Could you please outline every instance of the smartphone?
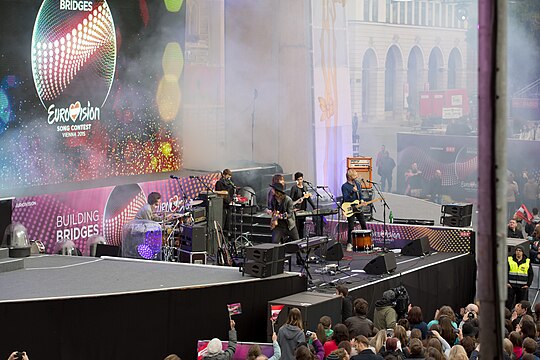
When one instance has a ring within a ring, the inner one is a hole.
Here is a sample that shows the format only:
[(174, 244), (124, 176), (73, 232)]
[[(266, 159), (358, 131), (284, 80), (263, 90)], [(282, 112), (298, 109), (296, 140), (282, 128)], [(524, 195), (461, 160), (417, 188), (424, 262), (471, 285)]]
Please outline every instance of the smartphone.
[(388, 337), (392, 337), (394, 333), (394, 330), (392, 329), (387, 329), (386, 332), (387, 330), (387, 335)]
[(307, 330), (306, 332), (306, 336), (310, 337), (313, 333), (312, 331)]

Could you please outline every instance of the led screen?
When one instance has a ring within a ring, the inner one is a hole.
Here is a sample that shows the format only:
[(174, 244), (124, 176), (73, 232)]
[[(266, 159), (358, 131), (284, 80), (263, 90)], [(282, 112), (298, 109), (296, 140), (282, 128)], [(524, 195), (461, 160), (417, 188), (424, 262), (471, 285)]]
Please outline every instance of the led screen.
[(163, 172), (175, 171), (182, 167), (181, 135), (182, 79), (184, 64), (185, 5), (182, 0), (166, 1), (45, 0), (41, 1), (0, 1), (0, 11), (2, 15), (0, 45), (0, 197), (36, 194), (52, 188), (57, 191), (130, 181), (130, 176), (142, 174), (152, 178)]

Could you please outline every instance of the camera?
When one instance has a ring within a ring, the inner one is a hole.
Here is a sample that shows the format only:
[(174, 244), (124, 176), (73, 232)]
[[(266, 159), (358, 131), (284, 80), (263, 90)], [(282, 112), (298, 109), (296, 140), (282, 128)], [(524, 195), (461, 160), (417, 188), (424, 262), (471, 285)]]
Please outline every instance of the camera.
[(22, 351), (17, 351), (15, 357), (17, 359), (23, 359), (24, 352)]
[(393, 337), (394, 333), (394, 330), (392, 329), (388, 329), (386, 330), (387, 334), (387, 337)]
[(310, 337), (313, 333), (312, 331), (307, 330), (306, 332), (306, 336)]

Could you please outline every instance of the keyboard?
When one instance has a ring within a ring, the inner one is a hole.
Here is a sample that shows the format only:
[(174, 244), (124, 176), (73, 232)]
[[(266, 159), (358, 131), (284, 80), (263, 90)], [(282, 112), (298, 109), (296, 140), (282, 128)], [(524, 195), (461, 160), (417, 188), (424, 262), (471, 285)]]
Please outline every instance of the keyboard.
[(304, 252), (311, 249), (318, 247), (322, 244), (328, 242), (328, 236), (315, 236), (308, 238), (307, 243), (305, 239), (294, 240), (284, 244), (285, 249), (285, 253), (295, 253), (299, 251)]
[(300, 217), (319, 216), (327, 216), (339, 213), (337, 209), (317, 209), (319, 210), (312, 211), (308, 211), (300, 210), (296, 212), (296, 217)]

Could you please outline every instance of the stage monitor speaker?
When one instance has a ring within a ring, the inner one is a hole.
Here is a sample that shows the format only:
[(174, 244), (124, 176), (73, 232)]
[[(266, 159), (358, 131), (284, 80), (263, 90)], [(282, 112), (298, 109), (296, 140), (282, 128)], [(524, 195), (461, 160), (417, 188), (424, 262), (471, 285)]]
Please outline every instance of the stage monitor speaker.
[(95, 253), (95, 257), (108, 256), (114, 257), (118, 257), (121, 255), (120, 252), (120, 248), (121, 247), (112, 245), (98, 243), (93, 246), (96, 246)]
[(385, 274), (386, 273), (390, 273), (396, 270), (397, 266), (395, 255), (392, 251), (381, 255), (373, 259), (365, 266), (363, 270), (368, 274), (377, 275)]
[(453, 227), (467, 227), (471, 226), (471, 215), (467, 215), (469, 216), (462, 216), (464, 217), (456, 216), (441, 216), (440, 221), (442, 225)]
[(422, 256), (430, 253), (430, 249), (429, 240), (427, 236), (421, 238), (410, 241), (406, 246), (401, 249), (401, 255), (412, 256)]
[(261, 262), (249, 261), (245, 262), (244, 267), (244, 272), (253, 276), (260, 278), (266, 278), (275, 275), (282, 274), (284, 271), (284, 259), (279, 261), (263, 263)]
[(441, 206), (441, 213), (461, 217), (468, 216), (472, 215), (472, 212), (473, 204), (446, 204)]
[(279, 244), (262, 243), (262, 244), (245, 248), (245, 254), (246, 260), (253, 260), (251, 261), (266, 263), (275, 261), (284, 260), (285, 256), (285, 247)]
[(342, 306), (342, 297), (337, 297), (333, 294), (328, 294), (312, 292), (302, 292), (281, 298), (272, 300), (268, 302), (267, 331), (268, 340), (271, 341), (272, 331), (273, 333), (272, 324), (270, 320), (271, 316), (271, 305), (278, 305), (284, 306), (280, 312), (274, 325), (275, 329), (278, 329), (285, 324), (289, 313), (291, 309), (296, 308), (300, 310), (302, 317), (304, 329), (313, 331), (317, 328), (320, 318), (325, 315), (331, 318), (333, 324), (343, 323), (341, 310)]
[[(205, 235), (206, 229), (206, 225), (204, 222), (203, 224), (189, 225), (180, 225), (179, 229), (180, 233), (180, 248), (187, 251), (194, 252), (203, 252), (207, 251), (206, 245), (206, 239)], [(211, 225), (213, 226), (213, 222)]]
[(326, 250), (326, 253), (325, 260), (330, 261), (338, 261), (342, 260), (344, 255), (342, 245), (338, 242), (336, 240), (336, 242), (332, 244), (328, 244), (328, 246)]

